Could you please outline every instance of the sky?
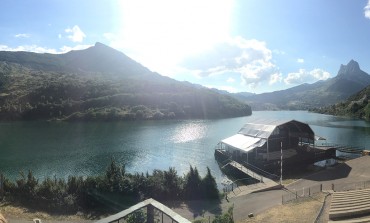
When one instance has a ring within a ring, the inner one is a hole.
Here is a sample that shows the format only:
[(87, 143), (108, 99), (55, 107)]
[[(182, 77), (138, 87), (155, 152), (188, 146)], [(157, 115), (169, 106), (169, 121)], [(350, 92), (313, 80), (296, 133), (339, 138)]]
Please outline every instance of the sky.
[(151, 70), (180, 81), (185, 81), (231, 92), (245, 92), (260, 93), (286, 89), (305, 83), (310, 83), (335, 77), (341, 64), (346, 64), (352, 59), (358, 62), (362, 70), (370, 74), (370, 0), (243, 0), (103, 0), (82, 0), (78, 1), (60, 0), (1, 0), (0, 27), (0, 50), (11, 51), (29, 51), (41, 53), (63, 53), (93, 46), (97, 42), (101, 42), (122, 52)]

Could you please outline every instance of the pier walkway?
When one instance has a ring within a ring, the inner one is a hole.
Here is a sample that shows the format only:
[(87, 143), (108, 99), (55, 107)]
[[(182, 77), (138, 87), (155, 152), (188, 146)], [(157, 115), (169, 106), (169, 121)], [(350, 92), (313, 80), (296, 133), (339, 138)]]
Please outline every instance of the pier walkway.
[[(234, 169), (235, 170), (245, 174), (260, 182), (254, 184), (248, 185), (236, 186), (232, 185), (232, 190), (228, 193), (228, 197), (230, 198), (244, 195), (255, 192), (263, 191), (271, 189), (278, 188), (280, 185), (271, 179), (270, 179), (255, 172), (241, 164), (235, 161), (230, 161), (225, 165), (221, 168), (228, 166)], [(234, 184), (235, 180), (234, 182), (230, 182)]]

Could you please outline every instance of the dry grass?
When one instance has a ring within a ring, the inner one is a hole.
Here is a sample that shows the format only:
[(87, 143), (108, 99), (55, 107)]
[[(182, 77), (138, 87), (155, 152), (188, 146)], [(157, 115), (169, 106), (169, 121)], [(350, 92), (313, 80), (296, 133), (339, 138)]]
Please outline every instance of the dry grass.
[(7, 223), (7, 221), (0, 212), (0, 223)]
[(240, 222), (241, 223), (269, 222), (274, 223), (286, 223), (290, 222), (294, 223), (299, 222), (314, 222), (321, 207), (322, 207), (324, 200), (324, 194), (319, 194), (314, 197), (316, 200), (309, 198), (303, 199), (299, 201), (295, 201), (284, 205), (280, 205), (272, 208), (263, 213), (260, 214), (254, 217)]
[(26, 208), (22, 207), (20, 207), (5, 203), (0, 203), (0, 212), (5, 218), (6, 219), (23, 219), (25, 220), (32, 221), (32, 219), (38, 218), (43, 220), (43, 222), (53, 222), (57, 221), (62, 222), (80, 222), (78, 223), (87, 222), (91, 222), (91, 220), (87, 220), (87, 216), (79, 215), (56, 215), (58, 216), (48, 214), (44, 212), (32, 211)]

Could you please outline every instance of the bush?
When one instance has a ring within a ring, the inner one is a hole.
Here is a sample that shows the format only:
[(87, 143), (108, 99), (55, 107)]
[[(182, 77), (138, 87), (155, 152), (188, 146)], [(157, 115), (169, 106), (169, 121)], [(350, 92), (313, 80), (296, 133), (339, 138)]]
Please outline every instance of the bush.
[(139, 210), (137, 211), (136, 211), (127, 216), (126, 215), (125, 221), (128, 223), (146, 223), (147, 221), (147, 217), (145, 213), (143, 211)]
[(228, 212), (222, 215), (218, 216), (216, 216), (216, 218), (211, 222), (214, 223), (234, 223), (233, 216), (233, 207), (230, 207), (228, 210)]
[(102, 212), (111, 211), (119, 204), (124, 207), (130, 206), (147, 198), (153, 198), (159, 201), (172, 200), (207, 199), (214, 199), (219, 197), (216, 183), (208, 167), (206, 176), (202, 179), (199, 175), (197, 168), (190, 166), (190, 170), (184, 177), (178, 176), (177, 172), (173, 167), (165, 171), (159, 170), (155, 170), (150, 174), (130, 174), (125, 172), (125, 167), (119, 165), (113, 160), (112, 160), (104, 175), (84, 178), (82, 177), (70, 176), (67, 180), (49, 177), (40, 182), (34, 177), (30, 170), (27, 176), (21, 172), (21, 177), (14, 183), (4, 178), (3, 183), (3, 193), (8, 200), (14, 200), (18, 202), (22, 205), (55, 213), (75, 213), (79, 210), (85, 210), (87, 211), (98, 210)]

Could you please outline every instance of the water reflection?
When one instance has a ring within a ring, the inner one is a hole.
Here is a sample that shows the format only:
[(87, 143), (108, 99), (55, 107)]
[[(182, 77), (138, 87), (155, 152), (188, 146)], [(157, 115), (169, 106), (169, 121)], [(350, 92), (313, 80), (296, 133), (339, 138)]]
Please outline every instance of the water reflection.
[(207, 129), (207, 127), (204, 122), (200, 121), (196, 122), (193, 122), (187, 123), (180, 125), (175, 129), (174, 134), (171, 140), (175, 143), (182, 143), (201, 139), (205, 136)]
[(257, 122), (262, 119), (296, 120), (308, 123), (316, 134), (326, 138), (328, 143), (333, 143), (364, 147), (370, 150), (370, 123), (363, 121), (318, 114), (301, 111), (263, 111), (261, 112), (254, 112), (252, 116), (228, 119), (210, 120), (184, 120), (129, 122), (64, 123), (28, 122), (0, 123), (0, 171), (4, 172), (9, 176), (18, 177), (19, 171), (33, 170), (36, 176), (40, 178), (47, 176), (65, 177), (69, 175), (92, 175), (103, 173), (112, 158), (125, 165), (128, 172), (150, 172), (155, 169), (160, 169), (164, 170), (174, 166), (180, 176), (188, 171), (190, 165), (197, 167), (201, 175), (205, 174), (207, 165), (220, 183), (223, 176), (213, 156), (215, 145), (221, 140), (235, 134), (246, 122)]

